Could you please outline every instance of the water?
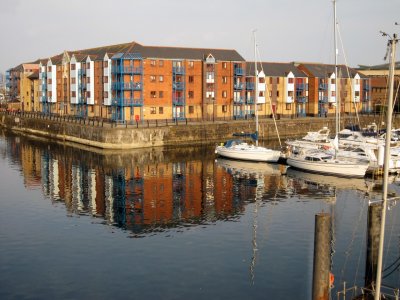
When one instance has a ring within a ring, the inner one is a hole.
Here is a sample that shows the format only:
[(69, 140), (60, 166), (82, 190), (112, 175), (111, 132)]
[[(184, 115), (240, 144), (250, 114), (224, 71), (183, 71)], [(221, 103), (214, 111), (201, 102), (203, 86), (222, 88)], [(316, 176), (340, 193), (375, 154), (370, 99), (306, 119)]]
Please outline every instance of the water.
[[(283, 168), (279, 165), (237, 163), (215, 158), (211, 148), (157, 149), (130, 151), (94, 151), (0, 132), (0, 299), (267, 299), (311, 299), (313, 268), (315, 214), (322, 212), (332, 213), (334, 221), (332, 247), (332, 271), (335, 275), (335, 286), (332, 291), (332, 299), (342, 284), (363, 286), (365, 273), (366, 257), (368, 200), (379, 198), (379, 182), (312, 175), (288, 169), (287, 174), (281, 175)], [(392, 206), (387, 215), (383, 284), (400, 287), (399, 259), (400, 255), (400, 205)], [(395, 177), (389, 191), (399, 194), (400, 188)]]

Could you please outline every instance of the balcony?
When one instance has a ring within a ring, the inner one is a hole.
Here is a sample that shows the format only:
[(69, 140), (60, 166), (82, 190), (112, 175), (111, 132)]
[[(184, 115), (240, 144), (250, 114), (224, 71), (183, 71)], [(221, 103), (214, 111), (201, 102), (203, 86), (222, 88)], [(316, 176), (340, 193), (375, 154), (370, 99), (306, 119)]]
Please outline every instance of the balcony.
[(328, 96), (322, 96), (324, 97), (320, 97), (319, 100), (320, 103), (328, 103)]
[(301, 97), (297, 97), (296, 100), (298, 103), (307, 103), (307, 97), (303, 96), (299, 96)]
[(185, 105), (185, 97), (181, 96), (182, 97), (173, 97), (173, 102), (172, 100), (173, 105), (181, 106)]
[(246, 85), (246, 89), (249, 90), (254, 90), (255, 86), (256, 85), (252, 82), (247, 82)]
[(185, 72), (184, 67), (173, 67), (173, 74), (178, 74), (183, 75), (184, 73)]
[(112, 85), (112, 89), (115, 90), (129, 90), (138, 91), (142, 90), (142, 84), (139, 82), (113, 82)]
[(117, 106), (129, 107), (136, 106), (143, 106), (143, 99), (139, 98), (113, 98), (112, 101), (112, 105)]
[(249, 104), (254, 104), (254, 97), (250, 97), (246, 99), (246, 103)]
[(327, 90), (328, 85), (324, 83), (320, 84), (319, 85), (319, 90)]
[(243, 90), (245, 86), (245, 84), (243, 83), (237, 83), (235, 84), (234, 85), (234, 90)]
[(243, 68), (237, 67), (235, 67), (234, 70), (234, 75), (237, 76), (242, 76), (244, 75), (244, 71)]
[(308, 84), (303, 83), (300, 83), (296, 84), (296, 89), (297, 91), (301, 91), (308, 90)]
[(112, 73), (123, 74), (134, 74), (138, 75), (142, 74), (143, 70), (143, 68), (142, 67), (126, 66), (122, 66), (118, 65), (112, 67)]
[(243, 104), (244, 102), (244, 98), (242, 97), (235, 97), (234, 100), (234, 104)]
[(173, 84), (173, 89), (176, 90), (184, 90), (184, 83), (182, 82), (176, 82), (174, 83)]

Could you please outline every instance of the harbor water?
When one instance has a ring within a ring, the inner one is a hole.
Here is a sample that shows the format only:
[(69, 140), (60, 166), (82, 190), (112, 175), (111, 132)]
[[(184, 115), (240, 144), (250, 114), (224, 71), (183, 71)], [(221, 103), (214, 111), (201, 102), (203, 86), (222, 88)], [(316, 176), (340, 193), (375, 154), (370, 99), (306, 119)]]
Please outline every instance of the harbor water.
[[(165, 149), (158, 148), (124, 151), (104, 151), (0, 132), (0, 299), (312, 299), (315, 215), (322, 212), (330, 214), (332, 219), (331, 270), (335, 280), (331, 290), (331, 297), (335, 300), (344, 285), (363, 287), (368, 276), (368, 261), (371, 251), (368, 220), (370, 203), (381, 199), (381, 179), (348, 179), (310, 174), (290, 169), (283, 165), (236, 162), (215, 157), (214, 149), (209, 147)], [(392, 200), (387, 211), (382, 284), (397, 289), (400, 285), (400, 204)], [(400, 180), (392, 177), (389, 189), (390, 198), (400, 195)]]

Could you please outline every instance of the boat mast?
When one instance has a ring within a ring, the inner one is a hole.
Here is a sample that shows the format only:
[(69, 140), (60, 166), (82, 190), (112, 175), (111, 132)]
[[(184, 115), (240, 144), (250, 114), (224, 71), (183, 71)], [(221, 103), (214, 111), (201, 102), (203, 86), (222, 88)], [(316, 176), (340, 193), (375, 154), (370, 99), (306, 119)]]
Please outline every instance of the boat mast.
[(338, 55), (337, 40), (337, 27), (336, 6), (336, 0), (333, 0), (334, 14), (334, 45), (335, 57), (334, 61), (335, 67), (334, 71), (335, 75), (335, 100), (336, 108), (335, 112), (336, 126), (335, 131), (336, 129), (336, 136), (338, 136), (340, 123), (340, 97), (338, 97), (338, 91), (339, 93), (338, 87), (339, 83), (338, 76), (338, 72), (337, 59)]
[[(388, 176), (390, 153), (391, 130), (392, 124), (393, 102), (394, 73), (395, 65), (395, 59), (396, 43), (398, 42), (397, 35), (393, 33), (393, 38), (389, 39), (388, 44), (390, 47), (391, 54), (390, 58), (389, 81), (389, 93), (387, 107), (386, 130), (385, 148), (384, 155), (384, 171), (383, 184), (382, 207), (382, 215), (381, 220), (379, 245), (378, 254), (377, 272), (376, 281), (376, 292), (374, 298), (376, 300), (381, 300), (380, 295), (382, 271), (382, 262), (383, 254), (384, 238), (385, 224), (387, 203), (388, 181)], [(388, 36), (388, 34), (382, 32), (383, 36)]]
[(254, 40), (254, 72), (255, 76), (254, 83), (255, 89), (254, 104), (255, 112), (256, 130), (255, 132), (256, 136), (256, 146), (258, 146), (258, 113), (257, 109), (258, 95), (258, 85), (257, 58), (257, 51), (256, 34), (256, 30), (253, 30)]

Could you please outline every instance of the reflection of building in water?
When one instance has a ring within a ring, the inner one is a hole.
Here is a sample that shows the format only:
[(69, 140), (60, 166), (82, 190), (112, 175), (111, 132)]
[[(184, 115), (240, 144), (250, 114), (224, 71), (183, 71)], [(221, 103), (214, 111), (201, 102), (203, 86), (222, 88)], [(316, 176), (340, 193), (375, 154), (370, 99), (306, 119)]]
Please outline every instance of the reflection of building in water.
[(44, 195), (53, 201), (63, 201), (69, 214), (85, 214), (104, 218), (107, 223), (126, 228), (136, 232), (151, 231), (155, 226), (172, 227), (184, 223), (192, 223), (196, 224), (206, 221), (212, 221), (236, 214), (243, 210), (244, 201), (241, 197), (246, 198), (246, 194), (235, 193), (235, 184), (243, 184), (236, 181), (223, 170), (215, 167), (214, 159), (205, 159), (204, 154), (190, 150), (181, 154), (178, 150), (168, 155), (166, 151), (161, 156), (156, 150), (136, 154), (115, 154), (105, 155), (57, 145), (25, 142), (22, 152), (19, 144), (13, 143), (15, 157), (21, 160), (23, 174), (30, 186), (34, 186), (35, 180), (41, 180), (41, 185)]
[(28, 144), (21, 144), (21, 163), (25, 187), (29, 188), (41, 187), (41, 152), (37, 149)]

